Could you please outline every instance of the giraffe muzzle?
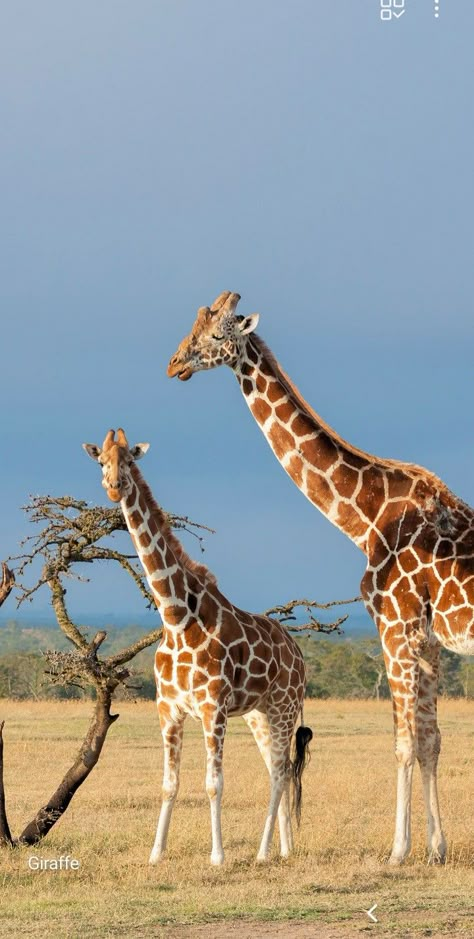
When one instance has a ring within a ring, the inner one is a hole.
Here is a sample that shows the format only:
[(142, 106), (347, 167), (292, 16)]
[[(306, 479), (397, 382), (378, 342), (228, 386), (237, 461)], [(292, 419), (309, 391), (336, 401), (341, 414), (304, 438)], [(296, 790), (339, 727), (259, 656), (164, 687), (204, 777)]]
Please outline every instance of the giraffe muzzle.
[(120, 502), (122, 497), (121, 490), (117, 487), (108, 487), (107, 493), (110, 499), (114, 502)]
[(182, 366), (184, 365), (175, 358), (177, 357), (173, 357), (170, 361), (167, 368), (167, 374), (169, 378), (178, 377), (182, 381), (187, 381), (193, 375), (193, 371), (190, 367)]

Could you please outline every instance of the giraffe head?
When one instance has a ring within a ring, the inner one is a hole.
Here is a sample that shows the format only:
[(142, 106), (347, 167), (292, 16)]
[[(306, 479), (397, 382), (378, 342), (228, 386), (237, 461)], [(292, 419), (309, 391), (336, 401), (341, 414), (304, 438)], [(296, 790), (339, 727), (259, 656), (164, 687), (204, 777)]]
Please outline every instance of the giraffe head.
[(106, 489), (108, 497), (114, 502), (119, 502), (128, 495), (131, 490), (133, 483), (130, 471), (131, 465), (145, 454), (149, 447), (149, 443), (140, 443), (130, 448), (124, 432), (120, 427), (117, 432), (117, 439), (115, 439), (115, 431), (109, 429), (101, 449), (97, 444), (83, 443), (83, 447), (90, 457), (101, 464), (103, 474), (102, 485)]
[(169, 363), (167, 372), (169, 377), (177, 377), (183, 381), (188, 380), (197, 371), (214, 368), (223, 364), (234, 366), (238, 360), (244, 344), (244, 336), (256, 329), (260, 315), (236, 316), (235, 311), (240, 298), (239, 294), (226, 291), (218, 296), (211, 307), (200, 307), (192, 331), (183, 340)]

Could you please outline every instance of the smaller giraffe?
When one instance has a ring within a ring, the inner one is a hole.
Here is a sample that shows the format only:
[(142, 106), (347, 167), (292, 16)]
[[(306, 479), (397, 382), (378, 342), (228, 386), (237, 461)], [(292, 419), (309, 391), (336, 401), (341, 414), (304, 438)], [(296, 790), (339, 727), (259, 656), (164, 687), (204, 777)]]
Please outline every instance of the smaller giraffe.
[[(288, 856), (293, 847), (289, 792), (291, 780), (294, 785), (294, 802), (298, 822), (301, 808), (301, 779), (312, 731), (302, 723), (306, 668), (298, 645), (281, 623), (264, 616), (247, 613), (234, 606), (220, 591), (214, 577), (206, 567), (191, 560), (172, 531), (168, 521), (136, 465), (150, 445), (143, 443), (129, 448), (123, 429), (109, 431), (101, 448), (93, 444), (83, 444), (85, 451), (102, 466), (103, 484), (111, 501), (119, 502), (163, 622), (163, 634), (155, 656), (157, 703), (164, 748), (164, 768), (161, 809), (150, 864), (156, 864), (165, 853), (171, 815), (178, 791), (184, 720), (189, 715), (202, 721), (207, 759), (206, 788), (210, 803), (212, 838), (211, 864), (223, 864), (224, 856), (221, 829), (221, 801), (223, 788), (222, 755), (227, 719), (241, 714), (252, 731), (271, 778), (270, 803), (257, 859), (264, 862), (268, 857), (277, 814), (279, 822), (281, 856)], [(290, 759), (291, 742), (299, 713), (302, 721), (295, 735), (295, 759)]]

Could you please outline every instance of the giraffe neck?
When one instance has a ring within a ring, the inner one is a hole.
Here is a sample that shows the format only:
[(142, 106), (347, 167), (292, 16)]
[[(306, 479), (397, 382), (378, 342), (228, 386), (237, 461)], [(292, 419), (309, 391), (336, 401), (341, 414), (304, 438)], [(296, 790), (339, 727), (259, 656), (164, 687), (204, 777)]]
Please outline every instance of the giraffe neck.
[(261, 339), (253, 333), (246, 341), (241, 356), (233, 368), (248, 406), (280, 463), (298, 487), (317, 508), (365, 552), (367, 543), (367, 535), (386, 499), (386, 475), (388, 464), (350, 445), (335, 433), (307, 404)]
[(180, 632), (185, 629), (190, 619), (194, 615), (199, 602), (199, 594), (205, 591), (207, 576), (212, 583), (212, 576), (203, 565), (197, 564), (190, 559), (173, 533), (164, 512), (155, 501), (149, 488), (136, 465), (132, 464), (130, 471), (133, 483), (132, 489), (126, 498), (122, 499), (121, 506), (125, 520), (165, 627)]

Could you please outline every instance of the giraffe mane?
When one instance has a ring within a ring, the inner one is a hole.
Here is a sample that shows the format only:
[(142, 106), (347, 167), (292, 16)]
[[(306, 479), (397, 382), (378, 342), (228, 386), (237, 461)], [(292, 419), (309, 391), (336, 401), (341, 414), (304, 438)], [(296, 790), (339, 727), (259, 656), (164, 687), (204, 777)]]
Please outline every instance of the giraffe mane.
[(160, 520), (160, 527), (176, 558), (187, 570), (199, 579), (206, 583), (217, 585), (217, 579), (214, 574), (210, 571), (206, 565), (195, 561), (190, 557), (173, 531), (166, 514), (157, 502), (148, 484), (142, 475), (135, 462), (132, 466), (133, 473), (138, 477), (142, 491), (148, 506), (154, 514), (157, 514)]
[(452, 499), (458, 504), (462, 501), (456, 497), (441, 479), (433, 472), (419, 465), (388, 458), (380, 458), (349, 443), (341, 436), (325, 421), (317, 413), (306, 400), (290, 378), (284, 371), (275, 355), (259, 335), (253, 332), (248, 338), (258, 352), (264, 356), (266, 360), (275, 371), (278, 378), (284, 388), (305, 414), (313, 420), (338, 443), (355, 455), (360, 457), (376, 466), (388, 469), (397, 469), (421, 478)]

